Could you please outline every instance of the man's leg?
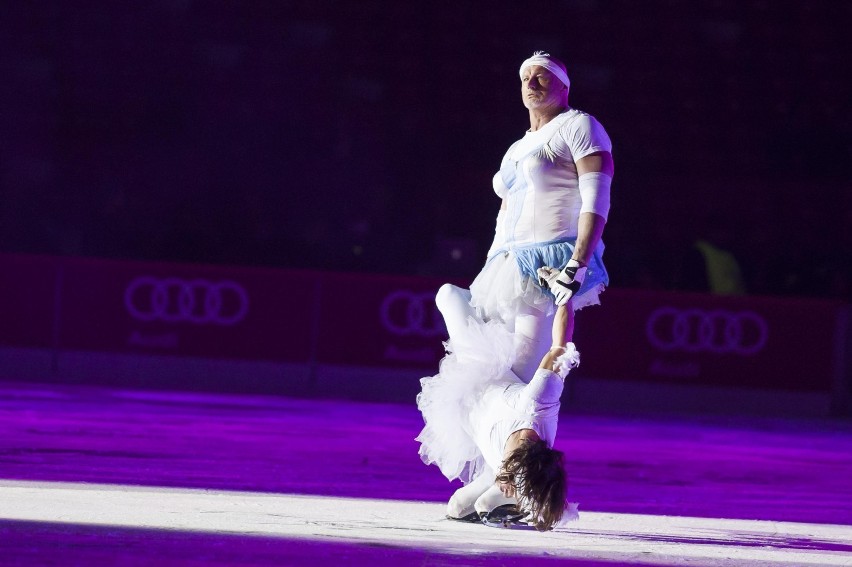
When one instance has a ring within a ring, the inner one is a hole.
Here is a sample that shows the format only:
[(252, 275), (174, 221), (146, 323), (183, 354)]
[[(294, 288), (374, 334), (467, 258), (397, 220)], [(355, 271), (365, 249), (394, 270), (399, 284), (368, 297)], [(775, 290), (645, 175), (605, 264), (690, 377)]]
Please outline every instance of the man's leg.
[(547, 354), (555, 339), (553, 332), (554, 323), (562, 326), (564, 339), (561, 344), (571, 341), (574, 325), (574, 313), (569, 302), (558, 321), (554, 321), (554, 317), (546, 315), (533, 307), (525, 305), (518, 314), (515, 323), (515, 339), (516, 359), (512, 368), (513, 372), (525, 382), (529, 382), (538, 368), (543, 357)]
[(564, 381), (569, 371), (577, 367), (580, 361), (580, 356), (574, 344), (567, 339), (573, 328), (573, 310), (570, 302), (558, 308), (553, 321), (552, 334), (552, 341), (553, 345), (543, 357), (531, 380), (522, 392), (521, 399), (544, 405), (558, 404), (564, 387)]

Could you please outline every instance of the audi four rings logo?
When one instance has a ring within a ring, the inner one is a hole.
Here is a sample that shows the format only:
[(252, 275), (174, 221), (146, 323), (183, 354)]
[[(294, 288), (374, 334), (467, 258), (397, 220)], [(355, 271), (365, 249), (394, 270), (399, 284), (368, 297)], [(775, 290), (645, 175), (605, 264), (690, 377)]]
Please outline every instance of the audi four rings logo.
[(409, 291), (402, 290), (391, 293), (385, 297), (380, 308), (380, 317), (384, 328), (393, 334), (401, 336), (418, 336), (427, 337), (442, 336), (446, 334), (445, 326), (434, 301), (434, 293), (417, 293)]
[(246, 290), (238, 283), (231, 281), (212, 282), (204, 279), (185, 280), (176, 278), (168, 278), (160, 279), (148, 276), (133, 279), (125, 290), (124, 299), (126, 309), (133, 318), (143, 321), (185, 322), (199, 324), (233, 325), (244, 319), (249, 310), (249, 299)]
[(768, 339), (768, 325), (763, 317), (752, 311), (742, 311), (736, 312), (724, 310), (677, 309), (672, 307), (662, 307), (652, 312), (647, 321), (646, 328), (646, 337), (652, 345), (663, 351), (708, 352), (727, 354), (752, 355), (764, 348)]

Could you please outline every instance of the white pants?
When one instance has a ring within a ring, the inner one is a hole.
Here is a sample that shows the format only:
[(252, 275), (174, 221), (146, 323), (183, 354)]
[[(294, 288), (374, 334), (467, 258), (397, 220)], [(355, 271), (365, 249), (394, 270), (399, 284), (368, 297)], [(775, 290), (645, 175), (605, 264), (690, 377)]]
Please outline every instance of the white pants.
[(508, 323), (513, 324), (515, 351), (516, 358), (512, 368), (513, 372), (525, 382), (529, 382), (538, 368), (542, 359), (551, 347), (552, 335), (553, 315), (547, 315), (535, 308), (524, 303), (513, 321)]
[(495, 483), (495, 474), (488, 468), (472, 482), (456, 491), (448, 502), (447, 515), (454, 518), (463, 518), (475, 512), (481, 515), (487, 514), (499, 506), (507, 504), (518, 504), (515, 498), (506, 498)]

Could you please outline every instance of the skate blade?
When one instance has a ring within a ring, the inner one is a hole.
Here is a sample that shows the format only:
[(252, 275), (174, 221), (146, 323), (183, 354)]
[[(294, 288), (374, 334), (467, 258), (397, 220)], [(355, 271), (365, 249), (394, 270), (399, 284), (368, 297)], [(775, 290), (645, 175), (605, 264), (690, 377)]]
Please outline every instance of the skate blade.
[(445, 515), (447, 519), (453, 521), (467, 523), (480, 523), (480, 516), (475, 512), (467, 515), (463, 517), (454, 517), (449, 515)]
[(508, 529), (535, 530), (535, 527), (530, 525), (522, 520), (527, 515), (519, 510), (516, 505), (507, 504), (496, 508), (487, 514), (481, 516), (481, 522), (485, 525), (489, 527)]

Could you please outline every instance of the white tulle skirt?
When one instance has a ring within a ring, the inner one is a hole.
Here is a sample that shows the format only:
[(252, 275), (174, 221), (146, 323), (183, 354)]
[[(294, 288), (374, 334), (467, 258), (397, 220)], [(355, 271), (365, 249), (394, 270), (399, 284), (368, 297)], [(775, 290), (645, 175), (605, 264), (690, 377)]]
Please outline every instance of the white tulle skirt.
[[(525, 258), (520, 258), (513, 250), (497, 255), (489, 260), (472, 283), (470, 289), (472, 296), (471, 304), (484, 320), (496, 318), (506, 322), (512, 321), (517, 314), (533, 308), (548, 316), (555, 312), (554, 296), (548, 291), (542, 288), (537, 281), (519, 268), (519, 259), (527, 263)], [(585, 282), (579, 293), (572, 298), (573, 310), (577, 311), (590, 305), (600, 305), (599, 297), (607, 285), (596, 278), (592, 281)]]
[(474, 442), (469, 416), (473, 407), (490, 387), (504, 387), (514, 361), (513, 337), (498, 320), (484, 323), (473, 317), (467, 319), (468, 329), (461, 337), (451, 339), (445, 345), (448, 354), (441, 361), (438, 374), (421, 379), (421, 391), (417, 397), (417, 404), (426, 424), (416, 439), (421, 443), (419, 453), (424, 463), (437, 465), (449, 481), (458, 478), (467, 484), (477, 477), (487, 466), (480, 451)]
[(471, 304), (483, 319), (499, 319), (506, 322), (512, 321), (519, 311), (526, 306), (534, 308), (546, 315), (550, 315), (555, 312), (553, 296), (543, 289), (531, 278), (521, 273), (513, 254), (509, 252), (495, 257), (488, 261), (472, 283), (470, 289), (472, 297)]

